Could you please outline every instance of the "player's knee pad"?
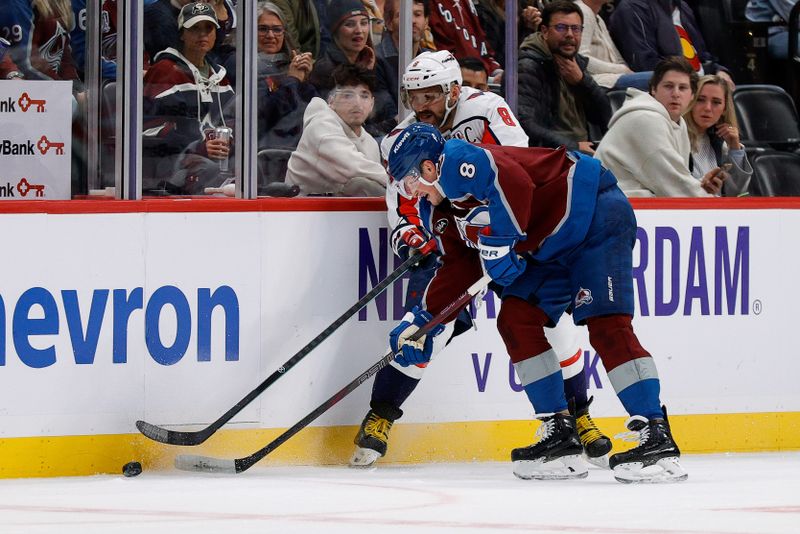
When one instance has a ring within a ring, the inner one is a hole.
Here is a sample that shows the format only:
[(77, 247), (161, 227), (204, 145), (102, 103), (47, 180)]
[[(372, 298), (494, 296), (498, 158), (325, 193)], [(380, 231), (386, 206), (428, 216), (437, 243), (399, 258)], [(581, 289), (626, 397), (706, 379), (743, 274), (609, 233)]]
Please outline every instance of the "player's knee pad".
[(588, 318), (587, 323), (589, 331), (590, 343), (598, 353), (607, 372), (622, 364), (640, 357), (650, 356), (649, 354), (641, 345), (633, 330), (631, 322), (631, 316), (618, 314), (606, 316)]
[(503, 300), (500, 312), (497, 319), (498, 330), (505, 344), (511, 360), (515, 363), (530, 357), (541, 354), (551, 349), (544, 332), (544, 325), (548, 323), (549, 319), (545, 313), (539, 308), (522, 299), (515, 297), (509, 297)]

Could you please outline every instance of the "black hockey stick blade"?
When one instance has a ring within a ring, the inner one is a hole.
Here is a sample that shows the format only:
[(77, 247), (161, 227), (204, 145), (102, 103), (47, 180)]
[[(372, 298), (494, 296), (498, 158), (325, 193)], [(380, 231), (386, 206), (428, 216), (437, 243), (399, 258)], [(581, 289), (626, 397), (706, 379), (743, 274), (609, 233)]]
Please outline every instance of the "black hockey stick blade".
[(136, 422), (137, 429), (145, 436), (155, 441), (172, 445), (195, 446), (203, 443), (226, 423), (240, 412), (256, 398), (331, 335), (349, 319), (380, 294), (390, 285), (405, 274), (412, 267), (421, 261), (424, 255), (420, 254), (412, 254), (391, 273), (293, 356), (231, 408), (208, 426), (200, 430), (194, 431), (181, 431), (169, 430), (141, 420)]
[[(394, 359), (395, 354), (389, 351), (381, 359), (328, 399), (301, 420), (264, 447), (248, 456), (231, 460), (195, 455), (180, 455), (176, 457), (174, 465), (181, 470), (207, 472), (220, 472), (236, 474), (244, 472), (265, 457), (340, 401)], [(475, 283), (414, 334), (411, 339), (416, 340), (440, 323), (455, 311), (465, 305), (492, 280), (487, 274)]]

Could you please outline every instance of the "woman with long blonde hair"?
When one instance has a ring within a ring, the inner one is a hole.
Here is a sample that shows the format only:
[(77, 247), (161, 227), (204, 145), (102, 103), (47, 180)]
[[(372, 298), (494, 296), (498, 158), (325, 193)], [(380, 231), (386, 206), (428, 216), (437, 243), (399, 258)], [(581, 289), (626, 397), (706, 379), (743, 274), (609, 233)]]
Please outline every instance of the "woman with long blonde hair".
[(723, 77), (715, 75), (706, 75), (699, 79), (697, 92), (684, 116), (688, 129), (691, 146), (690, 170), (693, 176), (699, 180), (709, 171), (720, 166), (728, 175), (725, 179), (722, 192), (724, 196), (736, 196), (746, 193), (753, 170), (747, 158), (744, 145), (740, 142), (738, 122), (736, 118), (730, 86)]

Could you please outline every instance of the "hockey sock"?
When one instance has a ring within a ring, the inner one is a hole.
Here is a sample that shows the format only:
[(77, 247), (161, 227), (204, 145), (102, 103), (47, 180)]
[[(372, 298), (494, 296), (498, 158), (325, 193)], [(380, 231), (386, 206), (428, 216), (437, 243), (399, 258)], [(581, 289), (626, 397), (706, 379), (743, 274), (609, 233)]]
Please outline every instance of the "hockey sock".
[(404, 402), (411, 394), (418, 384), (419, 380), (408, 376), (391, 366), (386, 366), (378, 372), (374, 381), (370, 406), (375, 413), (384, 418), (393, 421), (400, 418), (403, 412), (400, 408)]
[(515, 371), (536, 413), (554, 413), (567, 410), (567, 406), (561, 369), (558, 359), (546, 338), (543, 326), (549, 322), (547, 315), (539, 308), (520, 298), (509, 297), (503, 300), (497, 323), (499, 331), (506, 345), (507, 350), (514, 365)]
[(655, 363), (647, 351), (642, 347), (633, 331), (630, 315), (611, 315), (610, 316), (589, 318), (587, 322), (591, 343), (600, 356), (610, 381), (627, 412), (631, 415), (641, 415), (648, 418), (663, 417), (660, 400), (660, 383)]

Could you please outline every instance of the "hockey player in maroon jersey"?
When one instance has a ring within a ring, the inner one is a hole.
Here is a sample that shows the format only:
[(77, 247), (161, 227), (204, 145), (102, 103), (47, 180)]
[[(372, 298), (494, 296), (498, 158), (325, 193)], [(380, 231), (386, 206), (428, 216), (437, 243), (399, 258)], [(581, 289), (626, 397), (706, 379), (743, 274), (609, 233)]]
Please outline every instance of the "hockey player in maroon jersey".
[[(528, 139), (504, 99), (496, 95), (461, 86), (461, 69), (453, 55), (446, 51), (420, 53), (407, 68), (402, 78), (401, 97), (414, 113), (384, 139), (381, 148), (385, 160), (402, 129), (418, 120), (436, 126), (446, 138), (461, 138), (473, 143), (486, 143), (527, 147)], [(402, 257), (412, 248), (427, 252), (432, 251), (458, 258), (473, 258), (465, 261), (478, 261), (477, 251), (466, 246), (460, 238), (459, 232), (481, 221), (479, 215), (445, 205), (434, 207), (409, 195), (395, 182), (391, 182), (387, 190), (388, 217), (392, 228), (392, 244), (396, 253)], [(355, 439), (356, 449), (349, 463), (355, 467), (369, 466), (386, 453), (389, 431), (394, 421), (402, 416), (402, 405), (415, 389), (425, 370), (425, 365), (404, 366), (399, 363), (394, 363), (378, 372), (375, 381), (369, 410)], [(586, 378), (583, 372), (583, 352), (578, 344), (576, 327), (565, 320), (555, 327), (547, 329), (547, 336), (563, 369), (564, 385), (573, 410), (578, 417), (580, 434), (588, 459), (605, 466), (612, 443), (599, 430), (590, 417)], [(432, 254), (411, 272), (405, 310), (410, 310), (420, 302), (441, 262)], [(471, 321), (465, 313), (459, 321), (452, 322), (440, 340), (445, 340), (470, 328)], [(424, 228), (431, 221), (444, 221), (432, 235)]]
[(619, 482), (672, 482), (686, 479), (660, 397), (660, 382), (654, 359), (640, 344), (630, 324), (634, 309), (632, 269), (632, 251), (637, 228), (633, 210), (617, 184), (616, 178), (594, 158), (565, 150), (474, 145), (455, 138), (446, 142), (437, 129), (425, 124), (413, 124), (401, 133), (389, 156), (389, 172), (409, 194), (436, 206), (446, 203), (468, 210), (486, 210), (489, 223), (476, 232), (477, 244), (466, 234), (462, 239), (478, 247), (480, 258), (442, 255), (442, 265), (426, 291), (422, 305), (392, 331), (389, 344), (403, 364), (428, 362), (440, 345), (433, 331), (417, 341), (408, 340), (415, 330), (486, 271), (502, 289), (498, 327), (525, 391), (541, 423), (537, 443), (511, 451), (515, 476), (526, 479), (565, 479), (587, 477), (586, 466), (577, 460), (581, 449), (575, 417), (569, 413), (557, 359), (544, 334), (544, 327), (558, 322), (564, 312), (571, 308), (574, 323), (588, 325), (590, 341), (597, 350), (620, 401), (630, 416), (625, 426), (638, 437), (638, 447), (610, 456), (610, 466)]

